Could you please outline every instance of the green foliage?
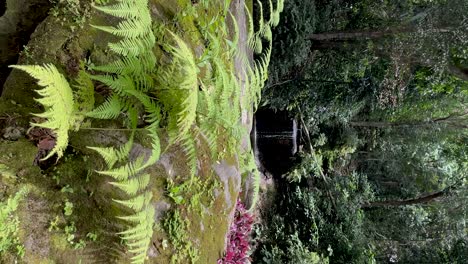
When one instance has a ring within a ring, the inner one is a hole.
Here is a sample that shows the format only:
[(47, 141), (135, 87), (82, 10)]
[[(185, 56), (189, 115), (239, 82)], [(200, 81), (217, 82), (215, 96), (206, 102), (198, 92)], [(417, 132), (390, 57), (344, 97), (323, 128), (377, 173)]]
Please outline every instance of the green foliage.
[(56, 143), (54, 147), (44, 159), (47, 159), (57, 153), (58, 158), (62, 157), (64, 151), (68, 144), (68, 132), (75, 124), (75, 117), (73, 112), (74, 104), (72, 91), (67, 81), (63, 75), (59, 73), (54, 65), (48, 64), (50, 65), (38, 66), (9, 66), (26, 72), (38, 80), (38, 84), (44, 88), (36, 92), (43, 97), (35, 100), (45, 106), (45, 112), (41, 114), (34, 114), (35, 116), (46, 119), (46, 121), (40, 124), (34, 123), (30, 124), (34, 127), (41, 127), (50, 129), (55, 133), (56, 139)]
[(64, 211), (64, 215), (67, 216), (71, 216), (73, 212), (73, 203), (72, 203), (67, 200), (65, 202)]
[[(138, 110), (132, 102), (137, 102), (142, 105), (147, 113), (146, 121), (151, 124), (146, 128), (151, 141), (152, 152), (149, 158), (141, 155), (132, 160), (129, 159), (129, 154), (132, 148), (134, 135), (133, 131), (128, 142), (119, 148), (109, 147), (105, 148), (91, 147), (105, 159), (108, 169), (97, 173), (112, 177), (115, 181), (110, 184), (123, 191), (125, 199), (114, 199), (115, 202), (133, 212), (128, 215), (118, 217), (128, 223), (128, 229), (118, 233), (129, 248), (129, 252), (133, 254), (132, 263), (143, 263), (146, 258), (147, 252), (152, 237), (155, 208), (151, 205), (152, 193), (148, 187), (150, 182), (150, 175), (143, 172), (145, 168), (153, 164), (159, 159), (160, 151), (160, 145), (157, 130), (160, 118), (160, 110), (152, 98), (146, 94), (153, 82), (148, 76), (154, 72), (156, 60), (151, 48), (155, 45), (155, 38), (151, 29), (151, 18), (147, 1), (140, 1), (136, 3), (129, 1), (122, 1), (118, 4), (96, 8), (104, 13), (124, 19), (116, 27), (102, 26), (93, 26), (98, 29), (123, 38), (118, 43), (109, 43), (109, 48), (122, 58), (104, 66), (98, 66), (94, 69), (108, 74), (92, 76), (92, 78), (109, 86), (114, 93), (105, 103), (87, 115), (92, 117), (108, 119), (116, 118), (123, 111), (127, 111), (132, 130), (136, 128)], [(117, 77), (110, 75), (118, 73)]]
[(15, 249), (18, 256), (22, 257), (24, 254), (24, 247), (21, 243), (18, 237), (18, 232), (20, 225), (20, 219), (15, 213), (20, 203), (25, 197), (29, 191), (27, 187), (24, 187), (17, 192), (16, 192), (14, 196), (10, 197), (5, 201), (0, 203), (0, 253), (5, 253), (11, 250)]
[[(155, 210), (152, 204), (151, 177), (145, 170), (159, 160), (161, 153), (159, 135), (162, 125), (169, 136), (168, 148), (177, 143), (186, 153), (190, 175), (181, 175), (181, 179), (191, 178), (180, 187), (174, 186), (169, 188), (169, 195), (176, 204), (183, 204), (190, 199), (189, 210), (197, 210), (203, 215), (202, 208), (213, 203), (200, 198), (204, 192), (212, 192), (216, 182), (207, 180), (203, 183), (196, 178), (198, 149), (209, 147), (212, 163), (225, 158), (239, 158), (244, 155), (253, 159), (253, 152), (241, 150), (241, 141), (249, 136), (240, 121), (244, 110), (250, 115), (252, 105), (255, 110), (260, 102), (261, 90), (267, 78), (267, 69), (271, 54), (272, 28), (279, 23), (279, 14), (283, 8), (283, 2), (278, 0), (275, 6), (269, 1), (269, 20), (260, 20), (260, 27), (257, 32), (249, 32), (250, 38), (256, 38), (258, 42), (268, 42), (267, 49), (254, 48), (259, 52), (259, 58), (251, 64), (248, 60), (248, 55), (238, 50), (239, 32), (237, 25), (231, 29), (227, 26), (226, 17), (236, 24), (236, 18), (228, 11), (229, 1), (216, 6), (221, 12), (208, 17), (197, 16), (198, 8), (209, 6), (207, 1), (202, 1), (199, 5), (183, 4), (181, 15), (173, 18), (180, 21), (187, 14), (196, 18), (196, 25), (206, 44), (200, 57), (196, 57), (191, 43), (178, 35), (179, 28), (167, 24), (153, 25), (148, 1), (121, 0), (104, 6), (109, 1), (94, 1), (96, 10), (119, 19), (117, 26), (92, 25), (97, 29), (110, 34), (120, 40), (107, 46), (117, 59), (105, 65), (87, 64), (87, 69), (96, 73), (90, 76), (83, 71), (74, 79), (73, 91), (64, 76), (52, 65), (38, 66), (13, 66), (27, 72), (39, 80), (39, 84), (46, 87), (38, 92), (45, 97), (37, 100), (46, 107), (45, 113), (37, 115), (47, 120), (43, 123), (33, 125), (51, 129), (56, 135), (57, 144), (47, 158), (57, 153), (60, 158), (68, 143), (68, 130), (78, 130), (86, 117), (98, 119), (123, 119), (131, 131), (127, 142), (117, 147), (92, 146), (88, 148), (97, 152), (105, 160), (106, 167), (96, 173), (111, 178), (110, 184), (117, 190), (115, 200), (123, 213), (119, 218), (127, 223), (125, 229), (118, 233), (133, 255), (131, 263), (141, 263), (145, 261), (152, 236)], [(180, 230), (187, 230), (186, 222), (175, 212), (165, 225), (175, 248), (181, 255), (175, 255), (174, 262), (181, 258), (195, 262), (198, 257), (197, 249)], [(138, 153), (133, 155), (135, 135), (138, 121), (142, 115), (145, 126), (146, 137), (151, 140), (151, 154)], [(93, 82), (101, 83), (110, 89), (111, 93), (100, 106), (94, 107)], [(248, 169), (255, 175), (254, 194), (252, 208), (258, 198), (259, 174), (251, 161)], [(240, 60), (245, 68), (245, 73), (238, 73), (236, 62)], [(73, 214), (71, 203), (66, 203), (65, 215)], [(74, 232), (72, 223), (68, 228), (69, 238)], [(75, 245), (80, 248), (85, 245), (80, 241)], [(155, 58), (157, 48), (161, 58)]]
[(199, 258), (199, 253), (197, 249), (193, 248), (192, 244), (188, 237), (187, 230), (190, 223), (186, 220), (182, 220), (179, 210), (174, 210), (167, 215), (163, 223), (163, 226), (168, 234), (171, 242), (174, 248), (174, 252), (171, 258), (171, 264), (182, 263), (189, 263), (194, 264)]
[(302, 184), (289, 184), (275, 198), (274, 207), (263, 215), (263, 219), (269, 219), (266, 225), (261, 226), (259, 237), (259, 248), (255, 257), (256, 263), (327, 263), (327, 257), (331, 263), (371, 263), (372, 257), (372, 249), (368, 247), (367, 239), (364, 227), (364, 214), (360, 206), (373, 197), (372, 191), (369, 184), (364, 176), (355, 174), (331, 178), (328, 184), (317, 178), (313, 179), (314, 185), (313, 189)]

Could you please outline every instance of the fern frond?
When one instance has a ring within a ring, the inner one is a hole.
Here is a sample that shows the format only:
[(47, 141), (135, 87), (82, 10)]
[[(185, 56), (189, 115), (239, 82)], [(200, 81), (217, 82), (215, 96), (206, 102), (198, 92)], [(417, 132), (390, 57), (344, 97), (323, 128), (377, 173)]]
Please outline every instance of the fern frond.
[[(177, 69), (173, 76), (170, 77), (166, 82), (167, 86), (172, 88), (161, 93), (161, 98), (164, 104), (166, 105), (169, 116), (169, 132), (172, 142), (178, 142), (183, 136), (187, 134), (194, 123), (196, 118), (196, 112), (198, 99), (198, 80), (197, 76), (198, 72), (198, 68), (195, 62), (195, 59), (191, 50), (184, 41), (172, 32), (170, 30), (169, 32), (176, 42), (177, 46), (170, 46), (174, 61), (173, 64)], [(175, 83), (178, 87), (172, 87)]]
[(132, 56), (134, 57), (143, 54), (149, 50), (153, 47), (155, 42), (155, 38), (153, 34), (145, 35), (145, 38), (137, 39), (127, 38), (120, 41), (116, 43), (109, 43), (108, 45), (110, 49), (117, 54), (124, 56)]
[(122, 161), (127, 158), (131, 150), (131, 148), (133, 144), (134, 137), (134, 133), (132, 133), (132, 134), (128, 141), (118, 149), (111, 147), (102, 148), (98, 147), (86, 147), (89, 149), (96, 151), (104, 159), (108, 168), (112, 168), (115, 164), (116, 163)]
[(284, 1), (286, 0), (277, 0), (277, 13), (281, 13), (284, 9)]
[(143, 162), (144, 158), (143, 156), (139, 156), (135, 161), (129, 163), (116, 168), (105, 171), (96, 171), (100, 174), (110, 176), (119, 181), (123, 181), (129, 179), (129, 178), (137, 175), (142, 169)]
[(275, 27), (279, 25), (280, 19), (280, 13), (278, 12), (274, 12), (272, 15), (270, 22), (270, 25), (273, 27)]
[(115, 202), (125, 206), (136, 211), (140, 211), (145, 205), (149, 204), (152, 198), (152, 192), (148, 191), (145, 192), (135, 197), (128, 200), (119, 200), (113, 199)]
[(119, 3), (114, 5), (104, 6), (98, 6), (93, 4), (93, 7), (97, 10), (101, 11), (112, 16), (128, 19), (134, 19), (139, 17), (141, 13), (141, 10), (145, 7), (142, 5), (146, 2), (144, 1), (122, 1)]
[(262, 46), (262, 42), (259, 34), (255, 34), (252, 40), (252, 41), (249, 45), (250, 48), (257, 54), (261, 54), (262, 52), (263, 47)]
[(126, 216), (120, 216), (118, 217), (119, 219), (134, 223), (145, 223), (147, 219), (148, 212), (145, 210), (146, 208), (145, 209), (135, 213), (135, 214), (130, 215)]
[[(120, 189), (129, 195), (134, 195), (139, 191), (145, 188), (146, 188), (149, 183), (150, 179), (150, 175), (148, 174), (143, 174), (126, 180), (115, 182), (110, 182), (110, 184)], [(99, 172), (103, 175), (104, 173)]]
[(34, 99), (45, 107), (45, 112), (33, 115), (47, 119), (43, 124), (32, 123), (31, 126), (40, 127), (51, 129), (55, 134), (56, 138), (56, 142), (54, 147), (47, 156), (41, 160), (45, 160), (57, 153), (58, 158), (63, 157), (63, 153), (68, 144), (68, 132), (75, 122), (76, 115), (75, 117), (73, 110), (75, 108), (72, 90), (64, 76), (58, 72), (57, 68), (51, 64), (46, 64), (43, 66), (34, 65), (30, 66), (23, 65), (23, 66), (18, 65), (10, 66), (10, 67), (24, 71), (33, 77), (38, 80), (38, 85), (45, 88), (36, 91), (42, 98)]
[(148, 72), (152, 70), (144, 63), (142, 63), (142, 60), (136, 57), (125, 57), (114, 61), (106, 65), (92, 67), (93, 70), (119, 75), (140, 76), (144, 76)]
[(197, 159), (196, 142), (193, 135), (189, 134), (185, 136), (181, 139), (181, 141), (182, 147), (186, 155), (187, 159), (187, 163), (190, 171), (191, 181), (192, 181), (194, 176), (196, 175), (197, 169)]
[(244, 1), (244, 8), (247, 19), (248, 29), (248, 33), (247, 38), (248, 42), (250, 42), (254, 34), (254, 24), (252, 16), (250, 11), (246, 3)]
[(156, 122), (154, 123), (148, 127), (149, 136), (151, 139), (151, 154), (149, 158), (143, 166), (144, 168), (148, 167), (152, 165), (158, 161), (160, 157), (161, 149), (159, 137), (158, 137), (156, 128), (158, 123)]
[(231, 56), (235, 56), (237, 53), (238, 48), (237, 47), (239, 40), (239, 31), (238, 22), (234, 15), (233, 16), (232, 12), (229, 12), (229, 14), (231, 18), (234, 29), (232, 33), (233, 37), (233, 38), (232, 42), (229, 43)]
[(93, 111), (86, 113), (86, 116), (98, 119), (116, 119), (122, 112), (122, 111), (126, 109), (126, 107), (116, 95), (112, 95), (114, 96), (109, 97), (105, 102), (93, 110)]
[(261, 33), (262, 31), (263, 33), (265, 23), (264, 16), (263, 6), (260, 0), (257, 0), (258, 8), (259, 15), (258, 22), (259, 23), (257, 32)]
[[(116, 117), (123, 111), (127, 111), (129, 119), (133, 129), (131, 140), (118, 150), (111, 148), (94, 148), (106, 161), (109, 169), (97, 172), (111, 177), (117, 181), (109, 183), (120, 189), (130, 198), (114, 200), (114, 201), (136, 212), (131, 215), (118, 217), (129, 222), (128, 229), (118, 234), (125, 240), (131, 254), (133, 252), (132, 263), (144, 263), (153, 232), (153, 226), (155, 210), (151, 204), (152, 193), (148, 188), (150, 181), (150, 175), (142, 171), (157, 161), (160, 155), (160, 144), (157, 132), (159, 127), (160, 115), (161, 110), (147, 92), (154, 88), (154, 77), (157, 61), (152, 49), (155, 45), (155, 37), (152, 31), (152, 22), (147, 0), (119, 0), (113, 5), (96, 7), (96, 9), (112, 16), (124, 19), (116, 26), (94, 26), (95, 28), (122, 38), (119, 42), (109, 44), (109, 49), (121, 57), (107, 65), (94, 67), (92, 69), (111, 75), (101, 75), (93, 76), (94, 79), (110, 87), (114, 92), (112, 97), (94, 111), (93, 116), (102, 117)], [(146, 121), (150, 123), (147, 128), (151, 143), (152, 151), (150, 156), (140, 155), (133, 161), (124, 164), (120, 163), (128, 157), (133, 143), (133, 136), (136, 128), (138, 107), (133, 104), (142, 104), (146, 113)], [(118, 162), (120, 166), (114, 167)]]
[(151, 205), (147, 207), (142, 209), (141, 211), (146, 211), (146, 219), (143, 219), (143, 222), (140, 223), (131, 228), (121, 232), (117, 233), (124, 240), (141, 240), (146, 238), (150, 236), (151, 232), (147, 232), (152, 230), (152, 224), (153, 220), (150, 218), (154, 216), (154, 209)]
[(133, 79), (126, 75), (120, 75), (116, 77), (109, 75), (92, 75), (91, 77), (92, 79), (100, 82), (106, 85), (119, 95), (122, 96), (124, 95), (124, 90), (134, 86), (134, 84)]
[(264, 33), (264, 37), (267, 41), (271, 42), (272, 40), (272, 33), (270, 25), (266, 25), (265, 28)]
[(138, 20), (134, 19), (129, 20), (125, 20), (117, 25), (116, 27), (108, 26), (104, 26), (90, 25), (93, 27), (100, 30), (120, 37), (129, 38), (136, 38), (143, 37), (151, 31), (150, 24), (151, 26), (151, 17), (141, 15)]
[(82, 122), (83, 122), (85, 118), (87, 113), (92, 111), (94, 104), (95, 100), (94, 95), (94, 86), (89, 75), (84, 70), (80, 70), (76, 79), (75, 78), (76, 84), (72, 86), (76, 89), (74, 102), (75, 102), (73, 111), (75, 114), (74, 130), (78, 131)]

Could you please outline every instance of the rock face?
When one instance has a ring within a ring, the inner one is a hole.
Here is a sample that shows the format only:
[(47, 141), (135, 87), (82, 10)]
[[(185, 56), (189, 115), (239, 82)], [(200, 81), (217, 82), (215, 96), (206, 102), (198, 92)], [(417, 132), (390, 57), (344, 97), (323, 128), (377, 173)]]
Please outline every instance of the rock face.
[(29, 37), (39, 23), (47, 17), (49, 9), (51, 5), (50, 1), (46, 0), (7, 0), (4, 6), (2, 5), (3, 10), (0, 10), (1, 17), (0, 18), (0, 86), (1, 88), (10, 72), (7, 66), (13, 64), (15, 64), (24, 45), (28, 44)]
[[(113, 190), (106, 179), (93, 172), (104, 167), (103, 161), (86, 146), (118, 145), (128, 140), (128, 133), (122, 132), (84, 130), (70, 135), (70, 145), (64, 158), (41, 171), (39, 167), (32, 165), (38, 149), (26, 136), (31, 112), (39, 112), (39, 107), (33, 99), (37, 94), (33, 91), (38, 88), (35, 81), (25, 73), (15, 70), (11, 72), (6, 66), (10, 64), (35, 64), (52, 63), (68, 76), (73, 76), (80, 60), (91, 59), (92, 63), (102, 64), (109, 60), (107, 53), (107, 44), (113, 38), (93, 28), (88, 24), (110, 24), (112, 20), (90, 9), (91, 0), (81, 0), (76, 18), (67, 11), (47, 16), (50, 6), (49, 0), (8, 0), (6, 13), (0, 18), (0, 85), (3, 89), (0, 104), (0, 165), (8, 166), (9, 175), (14, 175), (14, 179), (6, 178), (0, 166), (0, 198), (9, 197), (23, 185), (32, 186), (31, 191), (18, 210), (21, 221), (18, 237), (26, 249), (21, 259), (13, 252), (0, 252), (0, 263), (12, 263), (18, 259), (25, 263), (95, 263), (118, 263), (117, 259), (128, 264), (128, 257), (115, 233), (122, 229), (122, 223), (114, 220), (119, 212), (110, 199)], [(236, 157), (230, 157), (218, 164), (205, 164), (201, 160), (199, 167), (210, 167), (220, 184), (212, 188), (212, 193), (205, 192), (203, 199), (213, 196), (213, 207), (204, 209), (204, 215), (187, 215), (190, 225), (189, 238), (201, 252), (197, 263), (214, 263), (222, 256), (225, 246), (225, 238), (241, 187), (241, 178)], [(160, 227), (166, 211), (175, 206), (173, 201), (167, 197), (167, 179), (172, 179), (187, 172), (182, 169), (186, 164), (185, 154), (179, 148), (175, 147), (168, 150), (154, 167), (150, 168), (154, 205), (156, 209), (155, 232), (149, 254), (149, 263), (169, 263), (172, 254), (166, 250), (168, 237)], [(176, 1), (152, 0), (151, 5), (154, 18), (167, 21), (175, 9)], [(244, 1), (233, 1), (236, 16), (241, 16), (241, 39), (245, 40)], [(251, 109), (243, 114), (243, 123), (246, 127), (251, 128)], [(82, 28), (74, 21), (81, 16), (87, 19)], [(135, 147), (141, 152), (149, 151), (143, 143)], [(112, 123), (92, 123), (95, 127), (116, 124)], [(201, 172), (199, 177), (209, 177)], [(248, 138), (243, 144), (248, 144)]]

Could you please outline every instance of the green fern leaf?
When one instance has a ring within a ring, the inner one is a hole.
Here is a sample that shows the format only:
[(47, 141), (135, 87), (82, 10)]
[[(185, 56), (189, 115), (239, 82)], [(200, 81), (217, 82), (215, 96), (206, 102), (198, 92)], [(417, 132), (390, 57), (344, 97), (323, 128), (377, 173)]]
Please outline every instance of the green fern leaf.
[(151, 18), (148, 13), (148, 16), (140, 14), (141, 16), (139, 20), (126, 20), (118, 24), (117, 27), (107, 26), (103, 26), (91, 25), (93, 27), (100, 30), (120, 37), (129, 38), (136, 38), (143, 37), (151, 31), (150, 24), (151, 26)]
[(154, 46), (155, 42), (155, 38), (153, 34), (149, 34), (146, 38), (142, 39), (123, 39), (116, 43), (111, 43), (108, 45), (110, 49), (117, 54), (124, 56), (133, 56), (133, 57), (145, 54), (149, 50)]
[(84, 70), (80, 70), (76, 79), (75, 78), (76, 84), (72, 86), (76, 89), (75, 96), (75, 100), (74, 111), (75, 115), (74, 130), (78, 131), (81, 125), (85, 118), (87, 113), (92, 111), (94, 107), (94, 101), (95, 103), (94, 94), (94, 87), (93, 83), (90, 78), (90, 77)]
[[(147, 187), (150, 181), (150, 175), (148, 174), (144, 174), (136, 177), (130, 178), (130, 179), (117, 182), (110, 182), (110, 184), (120, 189), (129, 195), (134, 195), (139, 191)], [(106, 175), (110, 175), (101, 172), (99, 173)]]
[(129, 163), (116, 168), (110, 169), (106, 171), (96, 171), (100, 174), (110, 176), (119, 181), (123, 181), (129, 179), (129, 178), (137, 175), (142, 169), (143, 162), (144, 158), (143, 156), (139, 156), (135, 161)]
[(128, 141), (122, 146), (118, 149), (111, 147), (102, 148), (98, 147), (86, 147), (97, 152), (102, 156), (106, 163), (109, 169), (113, 167), (115, 163), (122, 161), (127, 158), (131, 150), (131, 148), (133, 144), (134, 137), (134, 133), (132, 133), (132, 134)]
[[(190, 129), (194, 123), (196, 118), (196, 113), (198, 98), (198, 80), (197, 75), (198, 71), (192, 51), (183, 40), (173, 33), (169, 31), (176, 42), (177, 46), (170, 46), (171, 52), (174, 58), (173, 65), (178, 70), (171, 76), (165, 80), (166, 86), (171, 88), (161, 93), (161, 100), (165, 105), (169, 120), (169, 132), (171, 142), (176, 142), (188, 134)], [(177, 84), (176, 88), (173, 84)]]
[(128, 200), (118, 200), (114, 199), (113, 201), (125, 206), (136, 211), (140, 211), (145, 205), (149, 204), (152, 198), (152, 192), (148, 191), (135, 197)]
[(87, 113), (86, 116), (98, 119), (116, 119), (122, 112), (122, 111), (126, 109), (126, 107), (121, 101), (118, 96), (114, 95), (114, 96), (109, 97), (104, 103), (96, 108), (92, 111)]
[(45, 88), (35, 91), (42, 97), (35, 100), (45, 106), (45, 112), (40, 114), (33, 114), (36, 116), (47, 119), (43, 124), (32, 123), (32, 127), (41, 127), (51, 129), (55, 134), (56, 138), (56, 142), (54, 147), (47, 156), (41, 160), (45, 160), (57, 153), (58, 158), (63, 157), (63, 153), (68, 144), (68, 132), (75, 123), (76, 117), (73, 111), (75, 108), (72, 90), (64, 76), (58, 72), (57, 68), (51, 64), (47, 64), (43, 66), (25, 66), (15, 65), (10, 67), (24, 71), (39, 81), (37, 84)]
[(142, 210), (132, 215), (126, 216), (120, 216), (118, 217), (119, 219), (134, 223), (145, 223), (146, 221), (148, 212), (146, 210)]
[(105, 13), (116, 17), (128, 19), (134, 19), (139, 17), (144, 6), (145, 1), (122, 1), (119, 3), (114, 5), (106, 6), (99, 6), (93, 5), (94, 8)]

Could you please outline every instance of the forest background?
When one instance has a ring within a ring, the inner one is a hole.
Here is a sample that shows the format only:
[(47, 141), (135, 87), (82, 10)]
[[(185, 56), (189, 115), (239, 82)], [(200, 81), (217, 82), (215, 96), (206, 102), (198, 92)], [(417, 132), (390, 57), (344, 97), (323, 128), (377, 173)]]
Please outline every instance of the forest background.
[(274, 32), (273, 50), (268, 83), (264, 91), (264, 106), (277, 110), (286, 110), (301, 124), (303, 148), (293, 168), (276, 178), (276, 200), (271, 204), (274, 209), (264, 213), (265, 224), (257, 228), (259, 242), (253, 263), (465, 263), (468, 259), (467, 215), (468, 115), (467, 105), (468, 87), (468, 2), (463, 0), (446, 1), (442, 0), (350, 1), (343, 0), (323, 1), (307, 1), (291, 0), (286, 2), (281, 24)]

